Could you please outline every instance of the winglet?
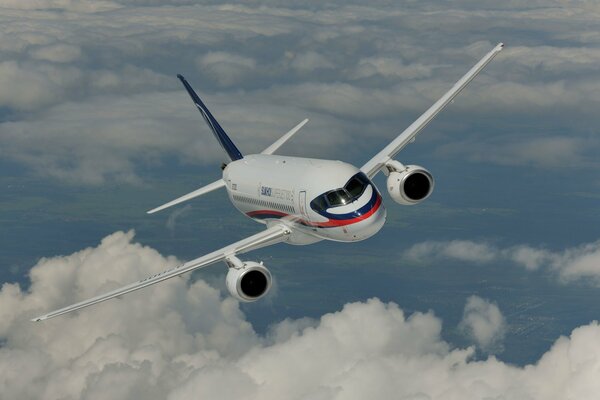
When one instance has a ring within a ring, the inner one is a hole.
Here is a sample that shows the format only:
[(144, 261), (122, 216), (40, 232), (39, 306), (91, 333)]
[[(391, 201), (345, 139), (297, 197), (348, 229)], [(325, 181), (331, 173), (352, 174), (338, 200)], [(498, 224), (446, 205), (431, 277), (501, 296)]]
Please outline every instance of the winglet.
[(182, 83), (208, 125), (224, 150), (232, 161), (238, 160), (243, 158), (243, 156), (239, 150), (231, 140), (223, 129), (187, 81), (180, 73), (177, 76)]

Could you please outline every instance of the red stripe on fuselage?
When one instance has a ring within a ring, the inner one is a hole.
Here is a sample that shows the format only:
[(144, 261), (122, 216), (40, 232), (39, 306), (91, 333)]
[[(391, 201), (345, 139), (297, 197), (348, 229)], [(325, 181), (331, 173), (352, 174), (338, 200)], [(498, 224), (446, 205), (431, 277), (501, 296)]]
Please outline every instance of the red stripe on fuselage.
[[(302, 219), (295, 219), (294, 221), (307, 226), (325, 228), (338, 227), (350, 225), (365, 220), (374, 214), (380, 207), (382, 203), (382, 198), (378, 194), (376, 202), (372, 208), (366, 213), (360, 216), (343, 220), (333, 220), (331, 219), (325, 222), (312, 222)], [(247, 216), (252, 217), (263, 215), (274, 215), (280, 217), (284, 217), (290, 215), (279, 211), (263, 210), (259, 210), (246, 213)]]
[(366, 219), (373, 215), (377, 211), (381, 205), (382, 201), (381, 196), (378, 195), (376, 202), (372, 208), (366, 213), (360, 216), (348, 219), (342, 220), (330, 220), (326, 222), (307, 222), (308, 225), (313, 226), (325, 228), (345, 226), (357, 223)]

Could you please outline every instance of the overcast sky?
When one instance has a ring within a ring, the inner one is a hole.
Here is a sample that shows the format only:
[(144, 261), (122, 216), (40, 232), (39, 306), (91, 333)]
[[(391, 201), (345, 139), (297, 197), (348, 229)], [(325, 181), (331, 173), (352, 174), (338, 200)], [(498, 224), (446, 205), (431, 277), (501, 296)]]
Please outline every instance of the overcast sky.
[[(19, 399), (171, 398), (351, 399), (358, 398), (455, 399), (484, 398), (583, 399), (599, 393), (600, 341), (597, 296), (600, 292), (600, 136), (596, 127), (600, 124), (600, 4), (584, 0), (386, 2), (247, 1), (238, 3), (184, 0), (79, 1), (75, 0), (0, 0), (0, 241), (0, 393)], [(424, 165), (436, 177), (436, 192), (423, 205), (402, 208), (385, 195), (389, 224), (376, 238), (350, 247), (324, 243), (309, 250), (281, 245), (259, 253), (275, 274), (276, 288), (267, 300), (253, 306), (240, 306), (224, 292), (223, 269), (170, 282), (74, 315), (39, 324), (28, 323), (29, 317), (160, 271), (182, 259), (198, 256), (259, 229), (214, 194), (161, 216), (145, 217), (143, 211), (218, 178), (222, 153), (174, 75), (184, 74), (244, 154), (259, 151), (307, 116), (312, 121), (279, 153), (344, 160), (360, 166), (410, 123), (499, 41), (507, 46), (475, 81), (398, 157), (403, 163)]]

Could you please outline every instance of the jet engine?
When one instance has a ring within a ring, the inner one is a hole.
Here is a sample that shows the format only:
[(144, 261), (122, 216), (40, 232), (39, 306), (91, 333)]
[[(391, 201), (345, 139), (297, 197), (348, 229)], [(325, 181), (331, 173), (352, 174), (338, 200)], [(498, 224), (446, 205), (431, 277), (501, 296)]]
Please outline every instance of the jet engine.
[(426, 199), (432, 193), (434, 185), (434, 180), (429, 171), (422, 167), (414, 165), (410, 165), (401, 170), (395, 170), (390, 172), (387, 181), (387, 188), (390, 195), (395, 202), (404, 205), (412, 205), (417, 204)]
[(231, 295), (242, 302), (252, 302), (257, 300), (264, 296), (270, 290), (272, 283), (272, 279), (269, 270), (261, 263), (251, 261), (247, 262), (243, 262), (235, 257), (232, 257), (226, 260), (230, 268), (226, 277), (226, 285)]

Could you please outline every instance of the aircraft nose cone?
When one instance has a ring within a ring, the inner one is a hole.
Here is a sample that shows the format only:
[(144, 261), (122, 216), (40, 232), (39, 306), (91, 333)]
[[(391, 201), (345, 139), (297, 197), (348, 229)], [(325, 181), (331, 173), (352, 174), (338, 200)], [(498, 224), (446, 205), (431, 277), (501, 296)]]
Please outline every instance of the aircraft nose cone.
[(377, 233), (384, 226), (386, 219), (386, 210), (382, 203), (376, 212), (375, 212), (370, 216), (366, 219), (357, 224), (350, 227), (348, 232), (351, 236), (353, 241), (360, 241), (369, 238)]
[(374, 214), (373, 219), (372, 225), (373, 229), (373, 235), (379, 231), (384, 225), (386, 220), (387, 212), (383, 204), (384, 203), (382, 203), (378, 211)]

